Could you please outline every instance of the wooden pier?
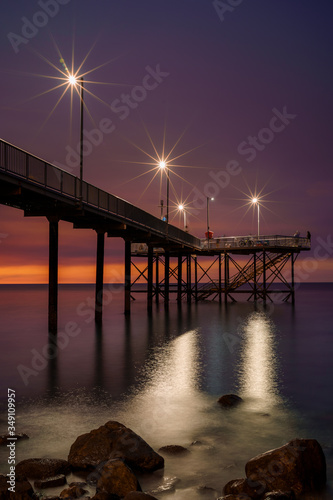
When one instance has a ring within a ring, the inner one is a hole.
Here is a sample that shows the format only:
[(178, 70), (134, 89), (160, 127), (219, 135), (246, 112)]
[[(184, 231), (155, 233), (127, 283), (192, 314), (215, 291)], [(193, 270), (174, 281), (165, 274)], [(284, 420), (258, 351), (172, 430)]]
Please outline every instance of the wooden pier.
[[(58, 228), (60, 219), (71, 223), (75, 229), (93, 229), (96, 233), (96, 280), (95, 319), (98, 324), (102, 321), (104, 253), (105, 237), (120, 237), (124, 239), (125, 289), (124, 310), (126, 314), (130, 313), (132, 299), (136, 293), (145, 293), (147, 297), (147, 307), (150, 312), (154, 301), (163, 300), (167, 308), (172, 293), (176, 293), (178, 303), (184, 299), (188, 302), (207, 299), (234, 300), (237, 293), (247, 293), (250, 299), (272, 300), (273, 293), (283, 293), (286, 300), (295, 298), (294, 275), (294, 263), (301, 251), (310, 250), (310, 241), (306, 238), (283, 236), (245, 236), (216, 238), (209, 241), (200, 239), (148, 213), (118, 197), (98, 188), (59, 168), (0, 139), (0, 203), (23, 210), (26, 217), (47, 217), (49, 225), (49, 332), (57, 332), (58, 294)], [(289, 280), (282, 272), (289, 261), (291, 265)], [(136, 263), (136, 259), (146, 259), (142, 271)], [(141, 278), (146, 286), (139, 288), (135, 286)], [(280, 282), (281, 289), (274, 289), (275, 282)], [(214, 269), (218, 279), (211, 277)], [(135, 271), (139, 276), (134, 278)]]

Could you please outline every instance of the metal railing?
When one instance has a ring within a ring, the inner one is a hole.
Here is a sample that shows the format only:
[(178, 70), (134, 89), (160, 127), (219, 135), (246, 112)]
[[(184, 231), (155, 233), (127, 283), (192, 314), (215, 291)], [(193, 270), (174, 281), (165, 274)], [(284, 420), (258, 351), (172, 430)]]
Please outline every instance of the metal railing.
[(310, 239), (306, 237), (294, 236), (272, 235), (262, 235), (258, 236), (251, 235), (247, 236), (238, 236), (226, 237), (224, 236), (210, 239), (208, 244), (208, 239), (201, 239), (201, 248), (213, 250), (218, 249), (244, 249), (263, 248), (267, 247), (274, 248), (298, 248), (311, 249), (311, 244)]
[[(39, 185), (49, 191), (53, 191), (70, 198), (80, 201), (80, 194), (81, 182), (79, 178), (31, 154), (26, 152), (7, 142), (0, 139), (0, 169), (11, 174), (24, 179), (30, 183)], [(131, 221), (135, 224), (155, 232), (174, 241), (189, 245), (195, 248), (200, 248), (200, 239), (180, 229), (165, 222), (122, 199), (83, 181), (82, 184), (82, 203), (117, 216), (127, 222)]]

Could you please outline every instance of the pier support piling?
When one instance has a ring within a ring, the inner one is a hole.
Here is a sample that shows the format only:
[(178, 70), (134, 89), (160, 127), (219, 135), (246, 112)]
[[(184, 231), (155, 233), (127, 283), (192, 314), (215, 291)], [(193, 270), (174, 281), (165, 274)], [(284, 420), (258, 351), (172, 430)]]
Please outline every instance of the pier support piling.
[(57, 333), (58, 305), (58, 226), (59, 222), (58, 218), (54, 217), (48, 217), (49, 225), (49, 299), (48, 322), (49, 332), (53, 333)]
[(167, 309), (169, 305), (170, 281), (170, 252), (166, 248), (165, 253), (165, 281), (164, 279), (165, 285), (165, 292), (164, 296), (165, 302), (165, 306)]
[(127, 316), (128, 315), (130, 314), (131, 304), (131, 241), (125, 240), (125, 286), (124, 295), (125, 293), (124, 300), (124, 312)]
[(177, 302), (181, 304), (182, 294), (182, 254), (180, 253), (178, 253), (178, 265), (177, 284)]
[(148, 274), (147, 279), (148, 279), (147, 300), (147, 308), (150, 313), (152, 311), (153, 291), (153, 247), (150, 245), (148, 245)]
[(96, 274), (95, 297), (95, 322), (100, 325), (102, 321), (103, 305), (103, 288), (104, 266), (104, 255), (105, 233), (97, 231), (97, 242), (96, 265)]
[(190, 303), (191, 303), (192, 288), (191, 275), (191, 258), (192, 260), (191, 254), (188, 254), (187, 257), (187, 302)]

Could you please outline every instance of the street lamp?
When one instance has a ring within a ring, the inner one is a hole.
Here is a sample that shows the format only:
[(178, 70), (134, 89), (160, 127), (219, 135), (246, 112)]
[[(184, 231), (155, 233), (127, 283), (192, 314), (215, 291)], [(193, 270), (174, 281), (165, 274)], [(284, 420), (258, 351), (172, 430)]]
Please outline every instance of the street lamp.
[[(84, 101), (83, 97), (84, 85), (84, 80), (82, 76), (80, 79), (80, 84), (79, 84), (81, 89), (80, 98), (81, 102), (80, 111), (80, 201), (82, 204), (83, 190), (83, 123)], [(78, 81), (74, 75), (69, 75), (68, 80), (68, 81), (72, 86), (76, 86), (77, 83), (78, 85)]]
[(183, 211), (184, 217), (184, 228), (185, 232), (187, 230), (186, 213), (185, 207), (182, 203), (178, 205), (178, 209), (179, 211)]
[(214, 201), (214, 198), (207, 197), (207, 245), (209, 249), (209, 246), (209, 229), (209, 201)]
[(255, 198), (252, 198), (252, 202), (255, 206), (257, 203), (258, 217), (258, 238), (259, 240), (260, 230), (260, 214), (259, 203), (259, 199), (257, 197), (253, 197)]
[(159, 164), (159, 168), (163, 171), (164, 170), (166, 171), (167, 181), (167, 202), (166, 219), (167, 225), (169, 222), (169, 187), (170, 181), (169, 174), (169, 170), (167, 166), (167, 164), (164, 160), (160, 160), (158, 166)]

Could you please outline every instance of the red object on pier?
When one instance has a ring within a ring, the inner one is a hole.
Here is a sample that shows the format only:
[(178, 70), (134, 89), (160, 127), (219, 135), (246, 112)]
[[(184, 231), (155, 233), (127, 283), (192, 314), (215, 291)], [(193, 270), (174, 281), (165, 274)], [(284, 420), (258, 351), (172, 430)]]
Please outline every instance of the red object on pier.
[(213, 238), (213, 234), (215, 234), (211, 231), (207, 232), (205, 232), (205, 237), (209, 239), (212, 239)]

